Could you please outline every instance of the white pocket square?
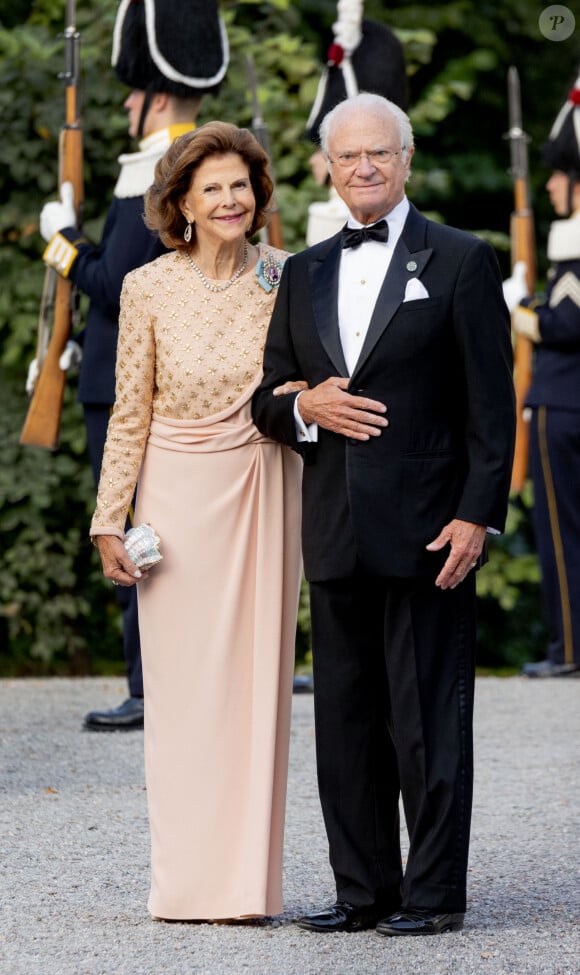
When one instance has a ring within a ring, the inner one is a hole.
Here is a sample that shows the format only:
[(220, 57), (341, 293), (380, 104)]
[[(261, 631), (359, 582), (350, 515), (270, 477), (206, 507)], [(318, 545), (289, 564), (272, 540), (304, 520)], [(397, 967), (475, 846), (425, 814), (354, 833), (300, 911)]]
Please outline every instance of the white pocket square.
[(403, 301), (405, 302), (429, 297), (429, 293), (421, 281), (417, 278), (412, 278), (408, 280)]

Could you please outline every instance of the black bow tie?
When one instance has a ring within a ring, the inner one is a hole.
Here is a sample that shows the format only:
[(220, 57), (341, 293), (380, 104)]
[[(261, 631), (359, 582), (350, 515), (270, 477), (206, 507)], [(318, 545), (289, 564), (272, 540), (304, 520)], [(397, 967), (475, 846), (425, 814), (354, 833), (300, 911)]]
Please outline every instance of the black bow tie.
[(369, 227), (353, 228), (346, 226), (342, 229), (342, 248), (356, 247), (368, 240), (375, 240), (383, 242), (388, 241), (389, 231), (388, 224), (384, 219)]

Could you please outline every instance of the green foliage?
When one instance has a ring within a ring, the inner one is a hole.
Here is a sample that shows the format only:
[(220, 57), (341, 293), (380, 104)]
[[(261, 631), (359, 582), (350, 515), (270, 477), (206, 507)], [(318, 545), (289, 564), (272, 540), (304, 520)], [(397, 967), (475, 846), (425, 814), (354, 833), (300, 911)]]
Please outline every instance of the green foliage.
[(510, 666), (519, 669), (524, 662), (545, 657), (547, 637), (541, 611), (540, 569), (534, 547), (533, 529), (531, 523), (531, 486), (528, 482), (521, 495), (513, 495), (510, 501), (505, 533), (500, 536), (489, 536), (489, 562), (477, 573), (477, 588), (479, 608), (478, 647), (477, 664), (487, 667)]
[[(38, 216), (43, 203), (55, 193), (58, 136), (64, 118), (63, 47), (64, 0), (14, 0), (0, 9), (0, 104), (5, 136), (0, 142), (0, 371), (0, 524), (2, 531), (2, 573), (0, 579), (0, 673), (79, 672), (101, 666), (120, 666), (119, 615), (111, 589), (103, 583), (95, 553), (85, 539), (95, 496), (84, 448), (84, 428), (72, 381), (64, 402), (62, 447), (54, 454), (17, 445), (27, 406), (23, 391), (27, 365), (34, 354), (38, 308), (44, 274)], [(531, 134), (530, 156), (538, 241), (544, 241), (551, 215), (543, 188), (546, 176), (538, 152), (578, 65), (578, 40), (551, 44), (538, 33), (537, 10), (525, 0), (456, 0), (452, 3), (426, 4), (397, 0), (386, 8), (382, 0), (365, 0), (365, 16), (390, 23), (405, 47), (417, 148), (409, 192), (416, 205), (437, 218), (481, 234), (493, 243), (506, 273), (509, 266), (509, 219), (513, 197), (509, 174), (509, 147), (502, 137), (507, 129), (506, 70), (513, 60), (520, 72), (525, 129)], [(336, 16), (336, 0), (221, 0), (231, 48), (230, 69), (219, 96), (204, 99), (200, 122), (217, 117), (250, 126), (254, 112), (248, 82), (246, 55), (254, 58), (262, 116), (268, 127), (286, 248), (294, 251), (304, 246), (308, 204), (326, 195), (314, 182), (307, 163), (313, 147), (303, 136)], [(116, 81), (110, 67), (111, 38), (118, 0), (76, 4), (81, 46), (86, 232), (97, 237), (118, 171), (117, 156), (130, 148), (122, 104), (127, 91)], [(542, 630), (537, 569), (526, 504), (513, 502), (507, 534), (491, 543), (489, 564), (479, 573), (481, 660), (517, 662), (541, 654)], [(304, 662), (309, 652), (308, 596), (302, 594), (296, 655)]]
[[(218, 117), (251, 128), (254, 113), (247, 63), (248, 55), (254, 61), (260, 113), (268, 128), (270, 149), (277, 186), (276, 200), (283, 218), (285, 247), (292, 251), (304, 246), (307, 207), (312, 198), (313, 181), (309, 174), (308, 160), (313, 148), (304, 136), (306, 120), (316, 93), (319, 69), (314, 43), (305, 42), (300, 29), (296, 5), (284, 0), (274, 3), (257, 3), (251, 0), (224, 2), (222, 7), (230, 44), (230, 62), (227, 79), (218, 96), (204, 99), (199, 122)], [(259, 35), (256, 29), (256, 6), (260, 10)]]
[[(119, 614), (113, 594), (104, 582), (96, 554), (87, 537), (93, 491), (92, 478), (85, 453), (84, 429), (78, 405), (73, 402), (71, 390), (67, 392), (63, 417), (62, 448), (55, 455), (40, 448), (20, 447), (18, 437), (26, 405), (23, 390), (0, 369), (0, 535), (2, 539), (2, 571), (0, 575), (0, 674), (88, 673), (105, 664), (109, 670), (118, 668), (120, 640)], [(94, 643), (94, 633), (99, 633), (98, 647)]]
[[(503, 136), (508, 131), (507, 72), (510, 65), (516, 65), (520, 74), (524, 128), (531, 138), (529, 149), (531, 193), (540, 248), (538, 265), (541, 277), (547, 271), (543, 243), (553, 216), (544, 187), (548, 174), (538, 152), (562, 103), (567, 88), (575, 78), (580, 57), (578, 31), (565, 42), (551, 43), (541, 35), (538, 26), (539, 9), (525, 0), (458, 0), (450, 4), (421, 4), (402, 1), (390, 5), (384, 17), (395, 29), (410, 52), (407, 31), (427, 33), (422, 51), (415, 53), (410, 72), (411, 116), (415, 131), (417, 148), (409, 194), (421, 209), (439, 212), (447, 222), (471, 231), (482, 227), (494, 233), (501, 267), (506, 277), (509, 271), (509, 214), (513, 206), (509, 145)], [(382, 18), (380, 0), (366, 0), (365, 16)]]
[(301, 586), (298, 611), (297, 624), (296, 653), (296, 667), (297, 671), (306, 671), (311, 670), (312, 658), (311, 636), (310, 613), (310, 602), (308, 584), (303, 577)]

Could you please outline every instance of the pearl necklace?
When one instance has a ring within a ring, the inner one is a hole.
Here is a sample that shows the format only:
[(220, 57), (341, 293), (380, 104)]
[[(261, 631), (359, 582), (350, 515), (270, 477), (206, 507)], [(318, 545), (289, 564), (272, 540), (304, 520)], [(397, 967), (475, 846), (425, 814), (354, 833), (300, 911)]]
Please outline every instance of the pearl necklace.
[(249, 250), (247, 241), (244, 242), (244, 255), (240, 265), (231, 278), (219, 285), (210, 283), (198, 265), (194, 261), (189, 252), (185, 253), (191, 265), (200, 277), (203, 284), (207, 289), (213, 292), (222, 292), (231, 286), (240, 276), (247, 267), (249, 255)]

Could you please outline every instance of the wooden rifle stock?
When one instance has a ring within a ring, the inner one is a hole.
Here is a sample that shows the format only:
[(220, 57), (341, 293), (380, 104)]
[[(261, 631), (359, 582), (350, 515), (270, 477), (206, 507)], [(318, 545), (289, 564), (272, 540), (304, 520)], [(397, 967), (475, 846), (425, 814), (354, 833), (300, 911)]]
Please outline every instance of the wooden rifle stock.
[[(252, 96), (253, 108), (252, 132), (268, 156), (270, 163), (271, 176), (275, 185), (268, 129), (262, 117), (259, 102), (255, 66), (252, 56), (248, 54), (246, 60), (248, 77)], [(270, 245), (280, 249), (284, 248), (281, 218), (275, 195), (275, 188), (269, 210), (269, 216), (266, 228), (267, 240)]]
[[(511, 256), (512, 269), (519, 260), (526, 263), (526, 282), (529, 295), (534, 293), (536, 274), (536, 253), (533, 215), (530, 203), (528, 176), (527, 148), (528, 138), (522, 129), (519, 77), (516, 67), (510, 67), (508, 74), (508, 95), (510, 119), (510, 129), (507, 136), (511, 141), (512, 171), (514, 191), (514, 207), (510, 220)], [(529, 453), (529, 425), (524, 418), (525, 402), (532, 376), (533, 342), (517, 333), (514, 338), (514, 380), (516, 404), (516, 435), (511, 487), (512, 491), (519, 492), (523, 489), (527, 476)]]
[(284, 249), (282, 226), (280, 212), (276, 204), (270, 208), (268, 223), (266, 228), (268, 243), (272, 246), (279, 249)]
[[(59, 367), (59, 360), (71, 334), (75, 299), (73, 284), (51, 268), (47, 268), (39, 317), (39, 331), (37, 347), (38, 376), (20, 437), (20, 444), (38, 446), (54, 450), (58, 445), (66, 373)], [(67, 0), (65, 39), (65, 71), (61, 76), (65, 81), (65, 123), (59, 137), (59, 187), (66, 181), (71, 182), (74, 189), (74, 199), (78, 223), (83, 195), (83, 154), (79, 107), (79, 57), (80, 37), (75, 26), (75, 3)], [(45, 336), (48, 319), (52, 313), (52, 329), (48, 343)]]
[[(511, 486), (512, 491), (520, 492), (523, 488), (527, 477), (529, 453), (529, 423), (524, 420), (525, 402), (532, 378), (533, 344), (530, 339), (518, 333), (514, 340), (514, 380), (516, 403), (516, 437)], [(526, 202), (522, 207), (518, 207), (518, 196), (525, 194), (522, 199), (527, 202), (527, 186), (519, 187), (517, 180), (514, 188), (516, 207), (511, 217), (510, 230), (512, 245), (512, 267), (519, 261), (525, 261), (527, 269), (526, 277), (528, 293), (533, 294), (535, 286), (535, 241), (533, 219)]]

